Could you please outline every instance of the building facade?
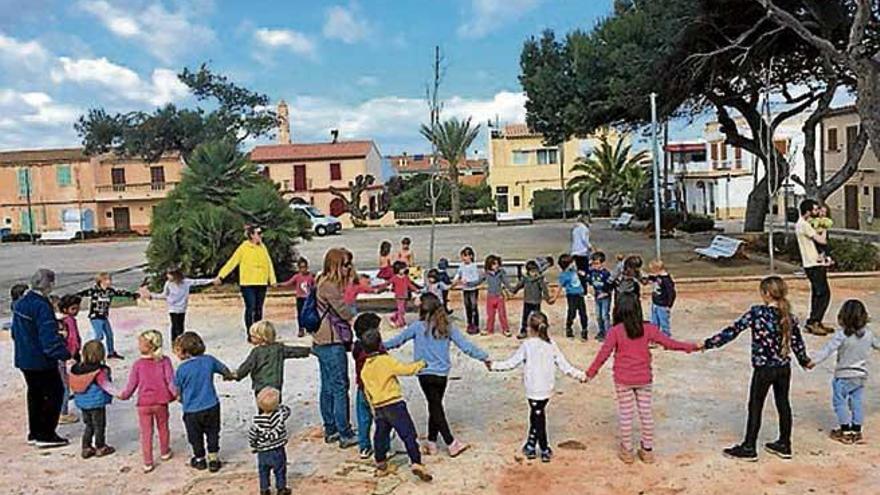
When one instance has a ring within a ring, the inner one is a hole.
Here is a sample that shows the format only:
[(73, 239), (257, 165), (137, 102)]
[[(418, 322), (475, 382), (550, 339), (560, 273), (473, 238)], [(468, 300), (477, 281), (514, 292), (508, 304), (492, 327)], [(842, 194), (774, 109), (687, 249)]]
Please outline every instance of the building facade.
[[(866, 148), (855, 173), (845, 184), (825, 200), (836, 227), (857, 230), (880, 231), (880, 159), (869, 143)], [(854, 107), (848, 106), (833, 111), (821, 121), (820, 127), (821, 131), (820, 138), (822, 154), (819, 164), (820, 170), (819, 177), (823, 180), (827, 180), (845, 164), (852, 146), (856, 141), (859, 131), (860, 119)]]
[(39, 233), (49, 231), (107, 231), (148, 233), (154, 207), (179, 181), (184, 162), (177, 156), (164, 157), (154, 164), (134, 159), (119, 159), (111, 156), (87, 157), (80, 148), (0, 152), (0, 203), (1, 226), (15, 233)]
[[(432, 166), (430, 154), (405, 154), (385, 156), (397, 175), (403, 178), (407, 178), (429, 173)], [(488, 160), (480, 158), (469, 158), (459, 165), (459, 183), (468, 186), (479, 186), (485, 182), (488, 171)], [(448, 170), (448, 162), (444, 159), (438, 158), (437, 166), (440, 174), (446, 174)]]

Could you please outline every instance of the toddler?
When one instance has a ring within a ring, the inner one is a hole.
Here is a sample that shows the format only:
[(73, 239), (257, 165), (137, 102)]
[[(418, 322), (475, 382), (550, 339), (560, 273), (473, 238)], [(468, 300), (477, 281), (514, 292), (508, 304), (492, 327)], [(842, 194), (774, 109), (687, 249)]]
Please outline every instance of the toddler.
[(143, 459), (143, 470), (146, 474), (154, 469), (152, 442), (154, 426), (158, 433), (160, 456), (163, 461), (171, 459), (168, 404), (174, 400), (177, 394), (174, 385), (174, 372), (170, 359), (163, 355), (162, 348), (163, 341), (161, 333), (155, 330), (146, 330), (138, 336), (138, 347), (141, 357), (133, 364), (126, 387), (119, 395), (120, 400), (128, 400), (137, 390), (138, 394), (137, 404), (138, 420)]
[(353, 315), (358, 313), (357, 298), (359, 294), (372, 294), (382, 290), (388, 287), (389, 283), (385, 282), (373, 287), (370, 277), (366, 274), (358, 275), (353, 272), (353, 277), (351, 282), (347, 284), (344, 290), (344, 302), (349, 308)]
[[(825, 204), (819, 206), (819, 212), (818, 216), (810, 218), (809, 222), (810, 224), (818, 234), (828, 231), (833, 225), (833, 221), (828, 215), (828, 208)], [(827, 243), (823, 244), (813, 240), (814, 244), (819, 254), (819, 260), (822, 264), (829, 265), (833, 264), (833, 261), (830, 255), (829, 245)]]
[(558, 367), (563, 373), (581, 381), (585, 380), (584, 372), (571, 365), (554, 342), (549, 338), (549, 323), (546, 315), (541, 312), (532, 312), (528, 321), (528, 336), (513, 355), (505, 361), (487, 363), (491, 371), (508, 371), (523, 365), (523, 378), (526, 396), (530, 410), (528, 436), (522, 452), (530, 460), (537, 458), (537, 448), (539, 448), (542, 462), (550, 462), (553, 452), (549, 445), (546, 428), (546, 409), (555, 387), (555, 371)]
[(447, 314), (451, 314), (452, 312), (448, 305), (449, 301), (449, 294), (452, 284), (452, 280), (448, 273), (449, 265), (449, 261), (445, 258), (439, 258), (438, 265), (436, 270), (437, 276), (437, 281), (445, 285), (447, 287), (442, 292), (442, 300)]
[(479, 316), (478, 303), (479, 297), (478, 286), (481, 278), (478, 267), (474, 262), (475, 258), (475, 252), (469, 245), (461, 249), (460, 254), (461, 263), (453, 279), (453, 287), (461, 287), (467, 322), (467, 333), (472, 334), (479, 333)]
[(676, 291), (674, 281), (667, 271), (662, 260), (656, 259), (649, 262), (649, 273), (647, 280), (653, 284), (652, 296), (651, 319), (651, 323), (657, 326), (666, 336), (671, 336), (671, 311), (676, 298)]
[(287, 463), (286, 446), (288, 439), (286, 427), (286, 422), (291, 414), (290, 408), (284, 404), (280, 404), (281, 394), (279, 390), (271, 387), (265, 387), (257, 392), (257, 404), (260, 411), (254, 417), (248, 435), (250, 447), (256, 453), (261, 495), (271, 495), (270, 474), (274, 474), (277, 495), (288, 495), (292, 493), (287, 484)]
[[(188, 441), (193, 449), (193, 456), (190, 461), (190, 466), (198, 470), (208, 469), (212, 473), (220, 470), (222, 464), (219, 458), (220, 418), (220, 404), (214, 384), (213, 375), (218, 374), (229, 380), (234, 379), (234, 374), (222, 363), (214, 357), (205, 353), (206, 349), (202, 338), (195, 332), (187, 331), (177, 338), (173, 345), (174, 352), (181, 361), (175, 374), (174, 384), (179, 393), (179, 399), (182, 404), (184, 423)], [(207, 461), (205, 446), (207, 440)]]
[(111, 374), (110, 369), (105, 363), (105, 350), (103, 344), (97, 340), (93, 340), (86, 343), (82, 350), (81, 361), (72, 367), (69, 376), (70, 388), (73, 393), (76, 406), (80, 409), (84, 425), (81, 454), (84, 459), (107, 456), (115, 452), (114, 448), (106, 444), (105, 436), (106, 430), (106, 406), (112, 402), (112, 397), (116, 393), (111, 384)]
[(540, 312), (542, 301), (553, 302), (549, 292), (549, 287), (537, 261), (531, 260), (525, 264), (526, 273), (513, 289), (512, 292), (516, 293), (524, 289), (523, 305), (520, 332), (517, 339), (524, 339), (527, 335), (527, 323), (529, 317), (532, 312)]
[(666, 349), (690, 352), (700, 349), (698, 344), (675, 341), (660, 331), (657, 326), (644, 322), (639, 301), (634, 294), (623, 294), (618, 303), (618, 316), (621, 321), (611, 328), (602, 346), (587, 371), (588, 380), (594, 378), (605, 362), (614, 353), (613, 375), (617, 399), (619, 427), (619, 457), (626, 465), (635, 462), (632, 450), (632, 425), (634, 413), (637, 409), (641, 424), (641, 441), (637, 456), (645, 463), (654, 463), (653, 444), (654, 423), (652, 409), (652, 361), (650, 347), (652, 343), (656, 342)]
[(399, 328), (406, 326), (406, 321), (405, 317), (406, 309), (406, 305), (410, 298), (410, 291), (418, 292), (420, 288), (412, 282), (408, 274), (407, 265), (402, 261), (395, 261), (393, 264), (394, 276), (390, 279), (389, 284), (392, 288), (395, 296), (396, 310), (390, 320)]
[(595, 309), (598, 329), (597, 339), (602, 342), (606, 336), (611, 324), (610, 310), (611, 306), (611, 274), (605, 267), (606, 256), (603, 252), (597, 251), (592, 254), (590, 258), (590, 266), (587, 275), (587, 279), (594, 292)]
[(208, 285), (213, 282), (213, 278), (196, 279), (184, 277), (183, 272), (178, 268), (171, 268), (166, 273), (166, 280), (162, 293), (149, 293), (150, 299), (164, 299), (167, 304), (169, 316), (171, 324), (171, 337), (172, 341), (185, 331), (185, 316), (188, 305), (188, 300), (191, 288)]
[(106, 342), (107, 359), (123, 359), (122, 355), (118, 354), (115, 349), (113, 329), (108, 318), (113, 297), (130, 297), (135, 299), (139, 298), (139, 293), (112, 288), (112, 278), (106, 271), (96, 274), (94, 286), (80, 291), (76, 295), (90, 299), (88, 316), (92, 326), (95, 340)]
[(400, 249), (396, 256), (396, 261), (400, 261), (406, 264), (406, 266), (411, 267), (415, 265), (415, 259), (413, 251), (411, 249), (411, 239), (408, 237), (403, 237), (400, 242)]
[(289, 346), (276, 341), (276, 330), (273, 324), (266, 319), (253, 324), (249, 330), (249, 339), (252, 345), (251, 350), (244, 362), (237, 369), (234, 374), (236, 380), (241, 381), (247, 376), (251, 376), (252, 386), (255, 396), (266, 387), (270, 387), (282, 393), (284, 374), (284, 360), (294, 358), (308, 358), (311, 354), (311, 348), (303, 346)]
[(862, 432), (863, 418), (863, 399), (867, 374), (867, 360), (872, 350), (880, 350), (880, 341), (867, 326), (869, 318), (863, 302), (851, 298), (843, 304), (838, 314), (838, 323), (840, 327), (829, 341), (814, 357), (808, 368), (812, 369), (833, 354), (838, 355), (832, 382), (832, 404), (840, 426), (830, 432), (830, 438), (845, 444), (858, 444), (863, 442)]
[(567, 338), (574, 338), (573, 325), (575, 317), (579, 316), (581, 328), (581, 339), (586, 340), (588, 336), (588, 319), (585, 301), (585, 289), (582, 284), (571, 255), (567, 254), (559, 255), (558, 264), (561, 271), (559, 278), (559, 288), (554, 299), (564, 292), (566, 298), (567, 306), (566, 326), (565, 333)]
[(61, 299), (58, 305), (59, 310), (62, 315), (61, 323), (64, 333), (66, 347), (72, 358), (70, 363), (66, 361), (59, 361), (59, 368), (64, 386), (64, 395), (62, 400), (61, 415), (59, 418), (59, 424), (71, 424), (78, 421), (77, 415), (70, 413), (69, 405), (70, 393), (68, 365), (69, 364), (74, 364), (80, 360), (80, 350), (82, 345), (81, 336), (79, 332), (76, 317), (80, 310), (81, 298), (75, 295), (65, 295)]
[(297, 273), (277, 286), (282, 287), (293, 286), (296, 303), (296, 311), (298, 331), (298, 337), (305, 337), (305, 330), (299, 323), (301, 319), (302, 309), (309, 294), (316, 287), (316, 282), (315, 278), (309, 269), (309, 261), (302, 257), (297, 260)]

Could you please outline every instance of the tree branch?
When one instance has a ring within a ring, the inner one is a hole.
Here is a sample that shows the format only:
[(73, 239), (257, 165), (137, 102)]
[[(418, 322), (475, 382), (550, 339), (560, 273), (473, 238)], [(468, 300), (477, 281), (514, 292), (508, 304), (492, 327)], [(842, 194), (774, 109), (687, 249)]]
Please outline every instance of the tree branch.
[(856, 50), (860, 50), (871, 16), (871, 0), (858, 0), (857, 5), (849, 35), (849, 40), (847, 48), (847, 52), (851, 54)]
[[(821, 37), (815, 35), (799, 20), (793, 15), (787, 11), (773, 3), (773, 0), (753, 0), (766, 8), (770, 16), (781, 26), (787, 27), (797, 34), (808, 43), (813, 46), (830, 59), (841, 65), (845, 65), (847, 60), (847, 56), (839, 51), (830, 41)], [(870, 0), (859, 0), (864, 3)]]

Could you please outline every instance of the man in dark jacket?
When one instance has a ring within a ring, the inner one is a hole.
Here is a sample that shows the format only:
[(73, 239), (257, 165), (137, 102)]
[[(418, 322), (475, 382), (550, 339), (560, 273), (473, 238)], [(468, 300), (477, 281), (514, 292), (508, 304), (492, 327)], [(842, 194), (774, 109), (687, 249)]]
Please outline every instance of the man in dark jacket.
[(70, 442), (56, 433), (64, 392), (63, 384), (57, 362), (71, 358), (63, 340), (59, 334), (59, 327), (51, 304), (48, 298), (55, 284), (55, 273), (46, 269), (38, 269), (31, 279), (31, 290), (13, 305), (12, 337), (14, 341), (14, 363), (23, 373), (27, 386), (27, 399), (29, 428), (28, 443), (41, 448), (48, 448), (65, 446)]

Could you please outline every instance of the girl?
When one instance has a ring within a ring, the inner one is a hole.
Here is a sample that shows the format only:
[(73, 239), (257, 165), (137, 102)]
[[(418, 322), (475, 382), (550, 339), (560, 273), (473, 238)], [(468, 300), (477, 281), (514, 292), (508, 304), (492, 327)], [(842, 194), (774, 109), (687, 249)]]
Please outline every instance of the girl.
[(465, 338), (460, 331), (449, 323), (445, 309), (440, 299), (435, 294), (424, 294), (421, 299), (419, 313), (419, 321), (410, 324), (404, 331), (384, 343), (386, 350), (400, 347), (410, 340), (414, 340), (413, 361), (425, 361), (428, 365), (418, 373), (419, 382), (428, 404), (428, 441), (424, 449), (425, 454), (436, 455), (438, 451), (437, 444), (438, 434), (442, 437), (448, 448), (449, 456), (456, 457), (470, 446), (454, 438), (447, 422), (443, 405), (443, 399), (447, 385), (449, 372), (451, 367), (449, 351), (451, 343), (455, 344), (462, 352), (476, 360), (488, 362), (488, 354)]
[(400, 249), (396, 256), (396, 261), (404, 262), (406, 266), (411, 267), (415, 265), (414, 262), (415, 259), (413, 251), (411, 249), (411, 239), (408, 237), (403, 237), (400, 242)]
[(396, 311), (391, 317), (391, 321), (399, 328), (406, 326), (405, 314), (406, 310), (406, 305), (410, 297), (410, 291), (420, 291), (419, 287), (411, 281), (407, 272), (407, 265), (401, 261), (395, 261), (393, 264), (394, 275), (389, 282), (394, 292), (396, 304)]
[(380, 243), (379, 252), (379, 270), (376, 277), (386, 280), (391, 279), (394, 274), (392, 265), (393, 261), (391, 253), (392, 245), (390, 241), (385, 240)]
[[(63, 316), (61, 320), (61, 324), (64, 329), (66, 346), (68, 351), (72, 357), (70, 364), (74, 364), (80, 360), (81, 338), (78, 328), (76, 317), (80, 310), (81, 298), (75, 295), (64, 295), (59, 302), (59, 309)], [(71, 424), (77, 422), (79, 418), (74, 414), (70, 413), (69, 404), (70, 390), (68, 368), (68, 362), (64, 361), (59, 361), (59, 368), (64, 386), (64, 393), (61, 410), (61, 415), (59, 419), (59, 424)]]
[(370, 277), (366, 274), (358, 275), (352, 269), (353, 273), (352, 280), (346, 286), (344, 292), (344, 299), (345, 303), (350, 309), (353, 314), (358, 314), (357, 300), (358, 294), (372, 294), (384, 290), (388, 287), (388, 283), (382, 283), (375, 286), (372, 285)]
[(505, 297), (505, 291), (512, 291), (512, 287), (509, 283), (506, 277), (506, 273), (501, 266), (501, 258), (496, 255), (488, 255), (485, 261), (484, 272), (480, 282), (485, 281), (487, 285), (486, 310), (487, 314), (487, 325), (485, 334), (494, 334), (494, 322), (496, 314), (498, 315), (503, 335), (507, 337), (511, 337), (507, 316)]
[(158, 434), (160, 455), (163, 462), (171, 459), (168, 404), (175, 399), (177, 394), (174, 385), (174, 372), (170, 359), (163, 355), (162, 348), (163, 339), (161, 333), (155, 330), (146, 330), (138, 336), (138, 347), (141, 357), (133, 364), (126, 387), (119, 395), (119, 399), (127, 400), (138, 390), (137, 408), (140, 439), (143, 458), (143, 470), (146, 474), (154, 469), (152, 443), (154, 424)]
[(811, 369), (822, 362), (833, 354), (837, 353), (837, 360), (832, 383), (832, 402), (840, 427), (829, 432), (831, 439), (847, 444), (862, 443), (863, 405), (863, 398), (867, 373), (867, 360), (872, 350), (880, 350), (880, 341), (867, 326), (869, 318), (863, 302), (851, 298), (843, 304), (838, 314), (838, 323), (840, 327), (829, 342), (820, 350), (808, 367)]
[(522, 451), (529, 460), (537, 458), (536, 445), (542, 449), (540, 453), (542, 462), (550, 462), (553, 454), (548, 442), (546, 428), (546, 408), (555, 388), (555, 368), (558, 368), (567, 375), (583, 382), (586, 378), (583, 371), (572, 366), (566, 359), (556, 344), (550, 340), (548, 318), (543, 312), (532, 312), (528, 321), (528, 336), (514, 354), (505, 361), (486, 363), (491, 371), (502, 371), (511, 370), (521, 365), (525, 368), (523, 373), (526, 396), (530, 410), (528, 437)]
[(448, 307), (447, 297), (449, 289), (449, 285), (441, 279), (442, 277), (437, 269), (430, 269), (426, 275), (426, 283), (422, 290), (422, 294), (432, 294), (438, 298), (443, 304), (445, 309)]
[(772, 386), (779, 419), (779, 440), (764, 445), (767, 451), (784, 459), (791, 459), (791, 442), (792, 418), (789, 396), (791, 375), (789, 354), (793, 351), (802, 367), (807, 367), (810, 363), (796, 318), (792, 315), (785, 282), (779, 276), (768, 276), (760, 282), (760, 292), (764, 304), (753, 306), (730, 326), (724, 329), (716, 335), (705, 340), (702, 347), (706, 349), (718, 348), (733, 340), (744, 331), (749, 330), (752, 336), (751, 359), (753, 370), (750, 388), (748, 408), (748, 417), (745, 439), (741, 444), (723, 450), (725, 457), (748, 461), (757, 461), (756, 443), (761, 424), (763, 405), (768, 391)]
[(460, 250), (461, 263), (453, 279), (453, 288), (461, 286), (463, 296), (467, 322), (467, 334), (473, 334), (479, 333), (478, 286), (480, 279), (480, 274), (478, 268), (474, 262), (475, 258), (475, 252), (470, 246), (466, 246)]
[(213, 279), (201, 279), (185, 278), (180, 268), (170, 268), (166, 273), (166, 280), (162, 293), (149, 293), (151, 299), (164, 299), (166, 302), (171, 323), (171, 337), (172, 341), (185, 331), (185, 315), (188, 304), (188, 298), (192, 287), (204, 286), (213, 283)]
[(138, 299), (139, 293), (113, 288), (110, 274), (106, 272), (101, 272), (96, 275), (94, 286), (76, 293), (77, 296), (90, 298), (88, 317), (92, 326), (95, 340), (106, 341), (107, 359), (123, 359), (123, 356), (116, 352), (114, 344), (114, 335), (109, 319), (109, 313), (113, 297), (128, 297)]
[(643, 317), (638, 299), (634, 294), (623, 294), (618, 302), (618, 313), (616, 317), (620, 322), (610, 329), (602, 346), (587, 371), (588, 380), (594, 378), (610, 355), (614, 353), (613, 375), (617, 397), (620, 441), (619, 458), (625, 463), (630, 464), (634, 462), (632, 450), (632, 424), (634, 410), (638, 410), (641, 426), (641, 441), (637, 456), (645, 463), (654, 463), (653, 447), (652, 378), (651, 354), (649, 346), (656, 342), (666, 349), (691, 352), (700, 348), (697, 344), (676, 341), (662, 333), (656, 325), (643, 321)]
[(288, 346), (276, 341), (276, 329), (270, 321), (264, 320), (254, 324), (249, 331), (249, 339), (253, 347), (244, 362), (240, 365), (235, 373), (235, 379), (239, 381), (250, 375), (252, 382), (252, 388), (255, 395), (265, 387), (271, 387), (281, 392), (283, 387), (284, 371), (284, 360), (294, 358), (308, 358), (311, 354), (310, 348), (302, 346)]
[(84, 459), (109, 455), (115, 452), (114, 448), (106, 444), (105, 440), (106, 422), (106, 406), (111, 403), (116, 391), (112, 388), (110, 369), (105, 363), (105, 350), (103, 344), (97, 340), (92, 340), (85, 344), (82, 351), (82, 360), (71, 368), (70, 377), (70, 388), (73, 393), (76, 406), (80, 409), (84, 425), (81, 454)]
[[(213, 375), (220, 374), (227, 380), (232, 380), (235, 376), (227, 367), (213, 356), (205, 354), (205, 345), (201, 337), (196, 332), (186, 331), (173, 342), (174, 353), (181, 361), (175, 373), (174, 385), (179, 394), (179, 399), (182, 403), (183, 419), (188, 440), (193, 450), (193, 456), (190, 461), (190, 466), (198, 470), (208, 469), (211, 473), (219, 471), (221, 464), (219, 457), (220, 404), (213, 380)], [(205, 447), (207, 440), (207, 462)]]
[(297, 273), (284, 282), (278, 284), (278, 287), (284, 287), (293, 286), (296, 300), (296, 309), (298, 332), (298, 337), (305, 337), (305, 329), (299, 326), (301, 317), (302, 309), (309, 294), (315, 287), (315, 279), (309, 268), (309, 264), (307, 259), (300, 257), (297, 262)]

